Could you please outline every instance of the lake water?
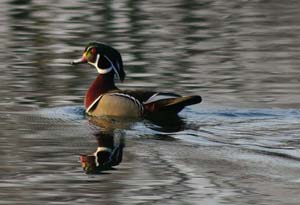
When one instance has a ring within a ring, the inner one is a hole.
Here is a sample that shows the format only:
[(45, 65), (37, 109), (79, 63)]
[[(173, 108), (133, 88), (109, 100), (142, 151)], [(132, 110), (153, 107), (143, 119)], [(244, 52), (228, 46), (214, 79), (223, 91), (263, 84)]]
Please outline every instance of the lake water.
[[(23, 0), (3, 0), (0, 4), (0, 156), (0, 204), (137, 204), (271, 204), (276, 205), (300, 203), (300, 26), (300, 1), (236, 0), (232, 1), (216, 0), (115, 1)], [(95, 120), (84, 116), (83, 97), (90, 83), (96, 76), (96, 70), (87, 65), (72, 67), (70, 61), (79, 57), (89, 41), (105, 42), (118, 49), (122, 54), (127, 74), (126, 81), (117, 85), (123, 89), (151, 89), (176, 92), (184, 95), (199, 94), (203, 99), (203, 103), (184, 109), (177, 118), (157, 121), (142, 119), (135, 121), (108, 119)], [(102, 139), (101, 133), (108, 129), (111, 135), (111, 142), (117, 147), (122, 146), (123, 160), (112, 169), (94, 173), (86, 173), (81, 166), (80, 156), (93, 154)]]

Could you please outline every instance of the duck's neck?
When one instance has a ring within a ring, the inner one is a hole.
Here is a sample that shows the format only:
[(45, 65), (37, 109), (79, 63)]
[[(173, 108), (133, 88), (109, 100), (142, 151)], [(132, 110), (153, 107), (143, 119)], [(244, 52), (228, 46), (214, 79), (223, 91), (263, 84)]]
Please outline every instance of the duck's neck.
[(84, 102), (86, 110), (97, 98), (101, 95), (112, 90), (118, 89), (117, 88), (114, 83), (114, 77), (113, 73), (109, 73), (107, 74), (99, 74), (95, 80), (93, 82), (86, 93)]

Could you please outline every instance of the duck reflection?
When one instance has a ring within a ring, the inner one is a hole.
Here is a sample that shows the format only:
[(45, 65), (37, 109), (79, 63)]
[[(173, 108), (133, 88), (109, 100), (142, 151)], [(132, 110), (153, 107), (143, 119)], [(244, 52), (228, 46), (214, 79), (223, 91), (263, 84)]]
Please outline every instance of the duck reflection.
[(120, 164), (122, 160), (124, 144), (123, 138), (120, 142), (116, 143), (115, 140), (115, 136), (111, 133), (104, 133), (100, 132), (96, 134), (95, 135), (98, 145), (95, 152), (89, 155), (80, 155), (80, 159), (83, 170), (87, 173), (100, 173), (103, 171), (107, 170), (111, 170), (115, 169), (113, 167), (118, 165)]
[(114, 167), (118, 165), (122, 162), (123, 150), (125, 146), (124, 137), (124, 133), (119, 129), (121, 128), (126, 129), (124, 128), (130, 125), (127, 123), (122, 123), (113, 119), (103, 118), (90, 118), (89, 121), (92, 125), (96, 125), (99, 129), (94, 133), (97, 143), (96, 151), (91, 154), (85, 155), (80, 155), (80, 159), (81, 165), (84, 171), (88, 174), (98, 174), (106, 170), (114, 170)]
[[(90, 154), (84, 154), (80, 155), (80, 159), (81, 165), (86, 174), (99, 174), (104, 171), (111, 170), (115, 170), (115, 166), (119, 165), (122, 161), (123, 157), (123, 150), (125, 146), (124, 134), (124, 130), (129, 129), (135, 121), (131, 121), (128, 119), (105, 118), (91, 117), (87, 119), (91, 125), (97, 129), (94, 135), (97, 142), (97, 146), (94, 152)], [(177, 132), (183, 130), (185, 125), (184, 121), (176, 115), (158, 115), (160, 116), (154, 115), (156, 116), (149, 116), (145, 119), (144, 124), (147, 127), (155, 131), (171, 133), (169, 132)], [(163, 135), (161, 136), (157, 135), (153, 136), (158, 137), (162, 140), (174, 140), (174, 138), (169, 136)]]
[(146, 126), (153, 130), (161, 132), (170, 132), (172, 133), (181, 131), (185, 129), (185, 123), (181, 117), (180, 117), (176, 114), (165, 113), (163, 114), (157, 115), (153, 115), (147, 116), (146, 120), (149, 122), (144, 124), (146, 125)]

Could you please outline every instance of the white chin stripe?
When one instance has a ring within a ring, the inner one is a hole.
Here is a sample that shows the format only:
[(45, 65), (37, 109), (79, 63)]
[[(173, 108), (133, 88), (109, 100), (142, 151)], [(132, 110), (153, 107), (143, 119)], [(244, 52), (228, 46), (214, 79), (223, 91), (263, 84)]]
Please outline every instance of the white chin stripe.
[(97, 153), (100, 152), (106, 151), (107, 152), (112, 153), (112, 149), (107, 147), (98, 147), (96, 151), (93, 155), (95, 156), (95, 163), (98, 168), (99, 164), (98, 161), (98, 157)]
[(110, 68), (104, 69), (100, 68), (97, 66), (96, 68), (99, 74), (105, 74), (109, 73), (112, 69), (112, 65)]
[(117, 78), (120, 79), (119, 73), (117, 69), (115, 67), (111, 60), (106, 56), (104, 55), (105, 58), (109, 61), (111, 65), (110, 67), (105, 69), (101, 68), (98, 67), (98, 62), (100, 58), (100, 56), (101, 55), (97, 54), (97, 57), (95, 62), (94, 63), (90, 62), (88, 62), (89, 64), (94, 66), (97, 70), (99, 74), (106, 74), (113, 70), (114, 70), (114, 72)]
[(94, 66), (97, 70), (99, 74), (106, 74), (110, 72), (112, 69), (113, 71), (113, 67), (111, 63), (111, 67), (110, 67), (106, 69), (100, 68), (99, 69), (98, 64), (100, 57), (99, 53), (98, 55), (97, 53), (97, 57), (95, 62), (94, 63), (90, 62), (88, 62), (89, 64)]

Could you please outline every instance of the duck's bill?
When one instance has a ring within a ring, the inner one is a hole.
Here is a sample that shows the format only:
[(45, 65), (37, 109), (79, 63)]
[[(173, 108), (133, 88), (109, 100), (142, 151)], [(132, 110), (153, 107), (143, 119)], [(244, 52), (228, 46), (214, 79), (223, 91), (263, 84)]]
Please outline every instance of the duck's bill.
[(86, 58), (82, 57), (79, 59), (77, 59), (71, 62), (72, 65), (81, 64), (87, 63), (87, 62)]
[(89, 173), (93, 173), (95, 170), (96, 169), (95, 158), (94, 156), (86, 155), (80, 155), (80, 159), (81, 165), (85, 172)]

